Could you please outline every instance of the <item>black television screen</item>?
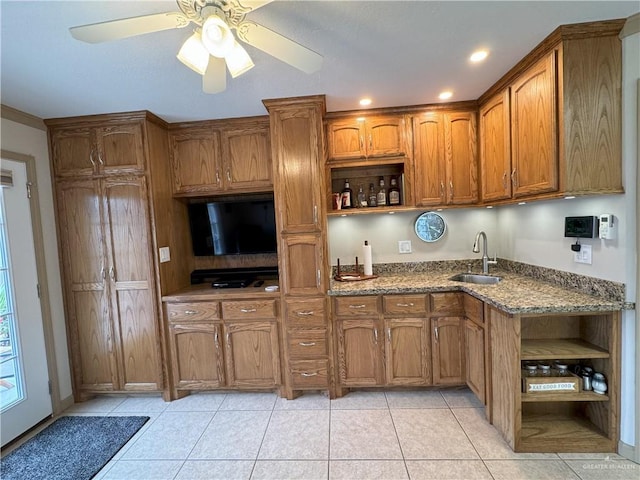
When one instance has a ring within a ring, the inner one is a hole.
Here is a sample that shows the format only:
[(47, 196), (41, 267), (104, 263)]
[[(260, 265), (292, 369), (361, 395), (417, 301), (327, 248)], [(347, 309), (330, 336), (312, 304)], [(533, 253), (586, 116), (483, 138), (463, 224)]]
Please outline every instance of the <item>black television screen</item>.
[(188, 209), (194, 256), (229, 255), (271, 253), (276, 253), (276, 234), (274, 204), (272, 199), (266, 200), (252, 200), (214, 201), (189, 204)]

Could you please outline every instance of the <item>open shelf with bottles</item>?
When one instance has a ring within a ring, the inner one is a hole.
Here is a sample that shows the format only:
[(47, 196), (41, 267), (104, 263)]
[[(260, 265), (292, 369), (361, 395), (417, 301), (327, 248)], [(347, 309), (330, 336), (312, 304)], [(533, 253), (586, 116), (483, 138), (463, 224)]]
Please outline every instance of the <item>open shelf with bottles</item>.
[[(328, 215), (335, 215), (373, 213), (380, 213), (386, 211), (402, 210), (406, 207), (413, 207), (413, 202), (409, 180), (411, 173), (406, 170), (404, 160), (387, 159), (387, 163), (374, 165), (368, 164), (361, 165), (357, 164), (341, 165), (332, 165), (327, 169), (328, 183), (330, 185)], [(333, 194), (342, 192), (347, 180), (353, 193), (354, 206), (357, 202), (359, 190), (361, 186), (368, 206), (364, 207), (355, 207), (345, 210), (339, 210), (334, 207)], [(386, 191), (386, 205), (371, 207), (369, 200), (372, 185), (373, 191), (377, 196), (380, 189), (380, 179), (384, 179), (384, 187)], [(399, 193), (399, 204), (390, 204), (389, 197), (392, 181), (396, 182)]]

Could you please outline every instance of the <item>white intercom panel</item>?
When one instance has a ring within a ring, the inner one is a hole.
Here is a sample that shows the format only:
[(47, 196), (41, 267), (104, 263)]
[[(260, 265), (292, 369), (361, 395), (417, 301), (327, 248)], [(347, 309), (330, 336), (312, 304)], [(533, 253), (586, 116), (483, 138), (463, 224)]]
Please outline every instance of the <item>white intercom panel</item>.
[(616, 238), (617, 223), (613, 214), (601, 214), (599, 221), (599, 238), (602, 239), (607, 239), (607, 240)]

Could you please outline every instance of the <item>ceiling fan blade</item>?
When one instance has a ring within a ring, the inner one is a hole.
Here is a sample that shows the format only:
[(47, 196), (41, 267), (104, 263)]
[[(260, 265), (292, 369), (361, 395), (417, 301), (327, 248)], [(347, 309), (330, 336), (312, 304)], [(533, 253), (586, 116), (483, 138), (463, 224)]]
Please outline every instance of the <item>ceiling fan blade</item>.
[(308, 74), (316, 72), (321, 68), (323, 57), (317, 53), (261, 25), (248, 21), (246, 21), (238, 25), (237, 32), (238, 38), (251, 45)]
[(182, 14), (178, 12), (168, 12), (162, 13), (128, 18), (74, 27), (69, 28), (71, 34), (75, 39), (90, 43), (97, 43), (125, 38), (138, 35), (176, 28), (182, 28), (189, 25), (190, 20)]
[(203, 92), (210, 94), (220, 93), (226, 89), (226, 66), (224, 58), (221, 58), (210, 56), (208, 65), (205, 73), (203, 76)]
[(259, 8), (272, 2), (274, 0), (241, 0), (238, 2), (243, 8), (247, 9), (247, 13), (249, 13), (258, 9)]

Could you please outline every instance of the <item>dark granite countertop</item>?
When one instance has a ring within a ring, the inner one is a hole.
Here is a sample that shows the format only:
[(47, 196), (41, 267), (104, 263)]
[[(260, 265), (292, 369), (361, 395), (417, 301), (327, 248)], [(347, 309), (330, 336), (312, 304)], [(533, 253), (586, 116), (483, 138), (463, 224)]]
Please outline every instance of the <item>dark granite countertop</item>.
[(523, 314), (615, 311), (630, 307), (620, 300), (592, 295), (578, 290), (559, 286), (549, 282), (504, 270), (493, 269), (490, 274), (502, 277), (501, 281), (494, 285), (482, 285), (448, 280), (451, 276), (465, 271), (460, 269), (440, 270), (429, 272), (403, 272), (381, 273), (378, 278), (363, 281), (343, 282), (332, 280), (328, 294), (334, 296), (424, 293), (444, 291), (463, 291), (510, 314)]

